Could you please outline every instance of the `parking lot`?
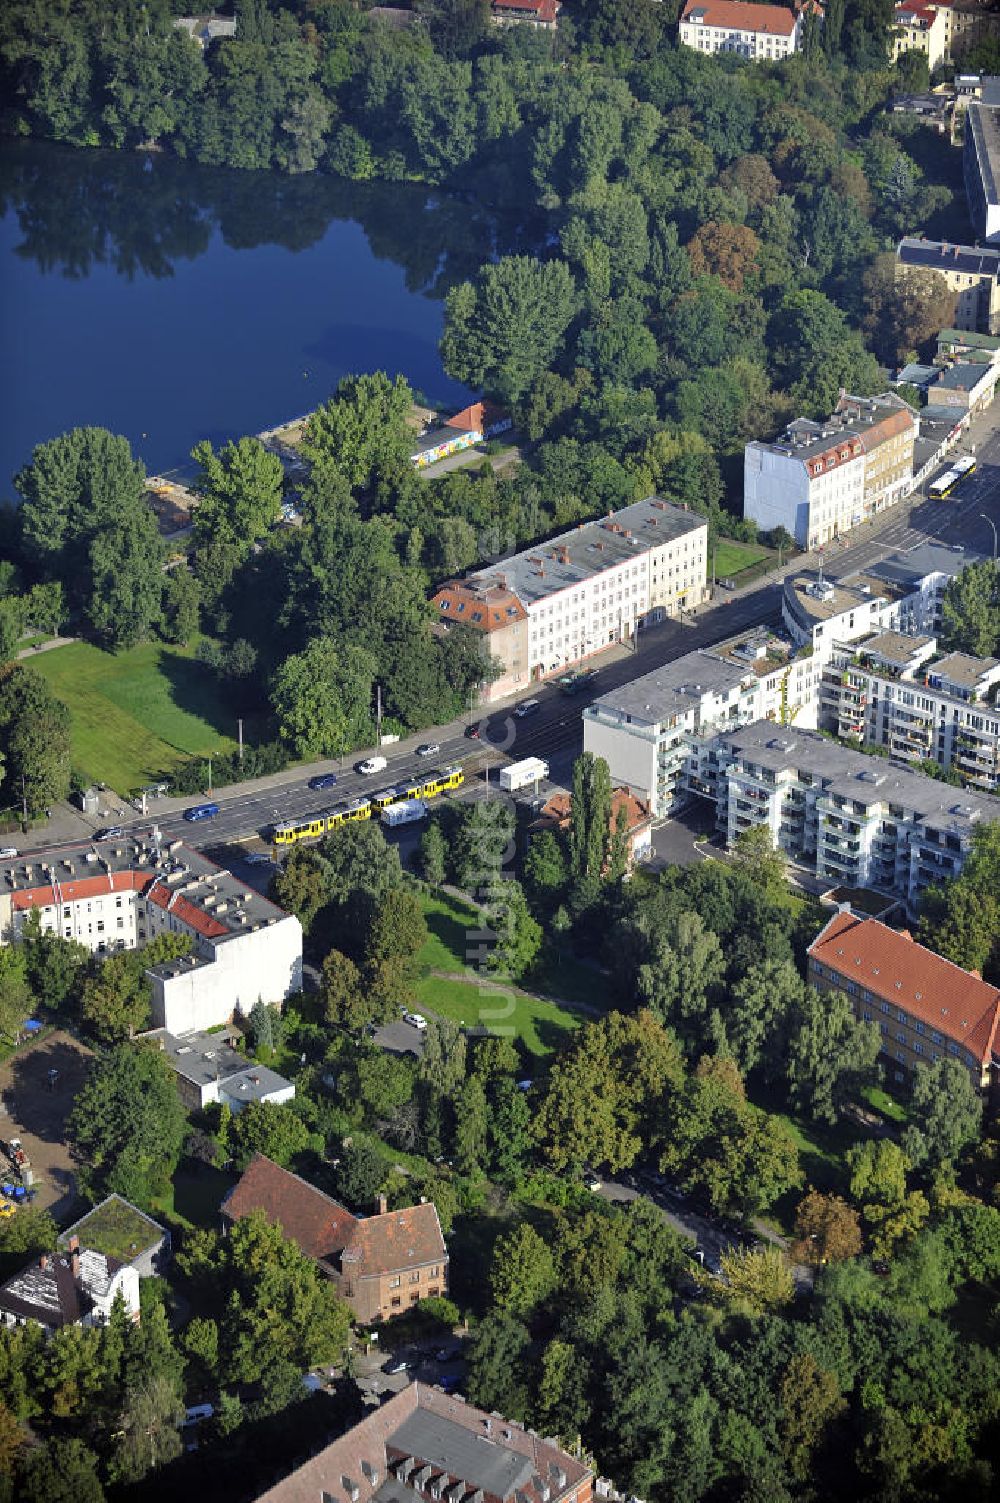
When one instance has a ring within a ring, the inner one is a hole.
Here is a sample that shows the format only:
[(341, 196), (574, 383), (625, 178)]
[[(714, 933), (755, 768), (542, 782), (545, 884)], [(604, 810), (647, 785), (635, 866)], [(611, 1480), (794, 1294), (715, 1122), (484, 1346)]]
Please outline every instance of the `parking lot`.
[(58, 1029), (36, 1043), (26, 1044), (0, 1068), (0, 1138), (19, 1137), (28, 1156), (37, 1187), (36, 1205), (51, 1211), (58, 1221), (64, 1219), (73, 1208), (76, 1197), (75, 1177), (64, 1128), (75, 1097), (81, 1087), (92, 1054), (68, 1034)]

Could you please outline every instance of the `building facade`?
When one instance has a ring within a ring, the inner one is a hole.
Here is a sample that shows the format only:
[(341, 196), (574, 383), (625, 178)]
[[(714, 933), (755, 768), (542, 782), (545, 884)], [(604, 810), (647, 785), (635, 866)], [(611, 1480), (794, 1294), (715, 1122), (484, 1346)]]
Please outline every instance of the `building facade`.
[(914, 441), (919, 427), (911, 408), (891, 393), (870, 400), (843, 396), (836, 412), (822, 423), (806, 419), (794, 420), (780, 438), (771, 443), (753, 441), (744, 448), (744, 515), (765, 532), (783, 526), (801, 547), (812, 550), (836, 538), (900, 499), (912, 486)]
[(302, 986), (302, 934), (300, 922), (178, 840), (165, 846), (155, 835), (90, 846), (73, 846), (0, 862), (0, 944), (17, 940), (29, 913), (38, 912), (43, 930), (83, 943), (95, 955), (143, 947), (163, 932), (189, 937), (192, 949), (184, 957), (149, 968), (153, 1023), (175, 1034), (195, 1032), (227, 1022), (237, 1013), (248, 1015), (257, 1000), (279, 1003)]
[(1000, 334), (1000, 250), (988, 247), (978, 247), (908, 237), (901, 240), (897, 248), (896, 275), (899, 280), (919, 271), (934, 273), (956, 297), (954, 320), (957, 326), (991, 335)]
[(489, 1414), (428, 1384), (412, 1383), (259, 1497), (259, 1503), (398, 1503), (404, 1496), (418, 1503), (456, 1503), (464, 1497), (471, 1503), (592, 1503), (594, 1476), (588, 1465), (557, 1444), (496, 1413)]
[(224, 1035), (195, 1033), (176, 1036), (162, 1027), (145, 1033), (142, 1037), (156, 1044), (175, 1071), (179, 1096), (189, 1110), (198, 1111), (213, 1103), (224, 1103), (235, 1115), (252, 1101), (283, 1104), (295, 1098), (295, 1084), (266, 1066), (249, 1062), (236, 1051)]
[(140, 1312), (139, 1275), (136, 1267), (90, 1248), (81, 1248), (77, 1237), (70, 1236), (65, 1252), (45, 1254), (0, 1287), (0, 1323), (9, 1327), (38, 1324), (50, 1335), (68, 1326), (94, 1327), (106, 1324), (110, 1317), (115, 1299), (120, 1296), (130, 1317), (138, 1322)]
[(527, 25), (539, 29), (553, 31), (557, 29), (559, 12), (562, 8), (558, 0), (491, 0), (490, 9), (490, 17), (493, 24), (502, 26), (517, 25)]
[(915, 942), (908, 933), (892, 930), (876, 920), (839, 912), (824, 928), (808, 950), (808, 981), (822, 993), (837, 991), (847, 997), (858, 1019), (879, 1024), (885, 1065), (895, 1084), (911, 1083), (914, 1068), (951, 1057), (967, 1068), (975, 1090), (983, 1092), (1000, 1081), (1000, 992), (974, 972), (968, 972)]
[(950, 7), (927, 3), (923, 0), (904, 0), (894, 8), (892, 25), (890, 57), (894, 64), (906, 52), (918, 52), (926, 55), (931, 73), (949, 57), (950, 23)]
[(1000, 127), (997, 110), (988, 104), (974, 101), (968, 105), (963, 146), (963, 173), (970, 216), (978, 240), (994, 244), (1000, 237), (1000, 195), (997, 178), (1000, 173)]
[(845, 738), (884, 748), (892, 762), (901, 764), (932, 761), (943, 769), (954, 769), (968, 786), (987, 792), (996, 792), (1000, 770), (1000, 711), (996, 700), (1000, 677), (1000, 661), (955, 653), (939, 655), (935, 638), (884, 632), (835, 652), (824, 671), (820, 694), (820, 724)]
[(968, 789), (953, 789), (916, 771), (891, 766), (885, 759), (846, 749), (813, 731), (797, 731), (759, 723), (742, 730), (712, 734), (693, 743), (687, 782), (690, 790), (715, 802), (717, 824), (731, 846), (748, 827), (763, 826), (769, 830), (773, 844), (831, 884), (870, 887), (898, 896), (912, 913), (926, 887), (960, 875), (976, 827), (1000, 819), (1000, 798)]
[(707, 518), (652, 496), (597, 521), (583, 523), (571, 531), (441, 587), (433, 600), (442, 628), (462, 623), (482, 633), (484, 647), (500, 666), (500, 676), (484, 690), (484, 698), (490, 703), (550, 674), (560, 672), (612, 644), (630, 639), (641, 624), (676, 614), (705, 599), (707, 580)]
[(774, 61), (791, 55), (800, 48), (803, 22), (802, 12), (795, 14), (782, 6), (749, 4), (744, 0), (687, 0), (679, 24), (679, 39), (682, 44), (708, 54), (727, 52), (755, 61)]

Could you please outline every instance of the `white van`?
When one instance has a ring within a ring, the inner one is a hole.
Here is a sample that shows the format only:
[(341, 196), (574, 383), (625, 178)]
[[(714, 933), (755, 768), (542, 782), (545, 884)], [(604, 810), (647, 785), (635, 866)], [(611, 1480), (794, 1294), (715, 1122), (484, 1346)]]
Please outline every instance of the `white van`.
[(383, 756), (377, 755), (366, 759), (356, 764), (356, 770), (359, 774), (366, 775), (371, 775), (384, 770), (388, 764), (387, 758)]

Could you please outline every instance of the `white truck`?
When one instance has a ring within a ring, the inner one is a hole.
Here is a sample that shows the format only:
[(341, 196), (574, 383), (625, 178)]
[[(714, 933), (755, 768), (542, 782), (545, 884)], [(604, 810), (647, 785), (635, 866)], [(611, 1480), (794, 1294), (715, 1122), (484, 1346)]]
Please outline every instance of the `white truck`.
[(387, 827), (392, 828), (422, 821), (427, 818), (427, 810), (425, 806), (415, 800), (407, 800), (387, 805), (381, 812), (382, 823)]
[(508, 792), (514, 792), (547, 778), (549, 774), (549, 766), (547, 762), (537, 757), (531, 757), (510, 764), (500, 769), (499, 780), (501, 789)]

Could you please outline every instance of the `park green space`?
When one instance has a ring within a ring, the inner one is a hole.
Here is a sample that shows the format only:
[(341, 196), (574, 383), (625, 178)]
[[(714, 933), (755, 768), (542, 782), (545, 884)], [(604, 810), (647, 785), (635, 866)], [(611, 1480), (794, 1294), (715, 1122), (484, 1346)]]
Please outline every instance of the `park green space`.
[(69, 709), (72, 719), (71, 740), (74, 766), (92, 780), (105, 783), (123, 795), (166, 772), (187, 757), (230, 751), (236, 742), (222, 730), (217, 680), (210, 670), (195, 658), (192, 649), (151, 642), (114, 654), (79, 641), (40, 655), (30, 663)]
[(768, 557), (768, 551), (755, 545), (741, 543), (730, 540), (719, 540), (714, 548), (715, 578), (720, 579), (732, 577), (760, 562)]

